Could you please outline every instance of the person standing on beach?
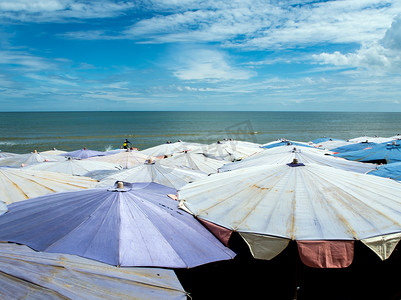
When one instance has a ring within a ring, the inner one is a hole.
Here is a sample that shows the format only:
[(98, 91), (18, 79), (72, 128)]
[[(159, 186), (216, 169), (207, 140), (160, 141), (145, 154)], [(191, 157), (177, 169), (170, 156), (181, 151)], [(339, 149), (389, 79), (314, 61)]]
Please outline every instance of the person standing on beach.
[(128, 139), (125, 139), (124, 143), (123, 144), (123, 148), (125, 149), (129, 149), (128, 143), (129, 144), (131, 144), (130, 140), (129, 142)]

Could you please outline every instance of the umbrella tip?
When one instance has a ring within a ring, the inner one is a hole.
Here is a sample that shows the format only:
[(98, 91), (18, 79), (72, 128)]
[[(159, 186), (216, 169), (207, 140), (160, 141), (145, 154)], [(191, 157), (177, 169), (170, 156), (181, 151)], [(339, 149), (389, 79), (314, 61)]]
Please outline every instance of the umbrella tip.
[(118, 183), (117, 181), (117, 188), (119, 189), (123, 189), (124, 187), (124, 186), (123, 182), (119, 181)]
[(297, 158), (294, 158), (292, 164), (298, 164), (299, 162)]
[(36, 148), (33, 153), (37, 153), (37, 152)]

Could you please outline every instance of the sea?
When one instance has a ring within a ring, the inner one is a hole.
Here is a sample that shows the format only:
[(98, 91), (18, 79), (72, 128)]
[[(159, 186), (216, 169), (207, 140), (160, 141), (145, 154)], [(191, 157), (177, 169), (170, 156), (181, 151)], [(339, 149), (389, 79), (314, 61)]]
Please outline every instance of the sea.
[(203, 112), (171, 111), (165, 112), (139, 111), (87, 112), (0, 112), (0, 151), (18, 153), (28, 153), (36, 150), (40, 152), (54, 148), (66, 151), (70, 151), (84, 148), (101, 151), (111, 150), (122, 147), (123, 140), (127, 138), (133, 146), (141, 150), (164, 143), (168, 141), (175, 142), (179, 140), (207, 144), (213, 143), (219, 140), (232, 139), (262, 144), (282, 138), (297, 141), (308, 142), (321, 137), (327, 137), (345, 140), (362, 136), (370, 136), (389, 137), (401, 133), (401, 113), (393, 112), (269, 112), (262, 111), (224, 112)]

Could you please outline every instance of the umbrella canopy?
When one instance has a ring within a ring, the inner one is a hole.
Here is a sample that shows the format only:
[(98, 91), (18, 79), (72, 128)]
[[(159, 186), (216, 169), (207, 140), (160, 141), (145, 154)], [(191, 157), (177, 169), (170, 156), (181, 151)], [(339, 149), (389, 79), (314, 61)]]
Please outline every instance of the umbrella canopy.
[(324, 142), (318, 143), (315, 144), (315, 147), (322, 148), (330, 150), (340, 147), (348, 145), (353, 144), (353, 143), (347, 141), (339, 140), (329, 140)]
[(191, 150), (198, 147), (203, 145), (196, 143), (192, 143), (179, 141), (173, 143), (169, 142), (146, 149), (139, 151), (143, 154), (153, 157), (162, 156), (166, 156), (171, 155), (175, 153), (179, 153), (183, 151), (186, 151)]
[(331, 149), (332, 152), (342, 153), (347, 152), (361, 150), (365, 150), (373, 148), (381, 144), (379, 144), (371, 142), (366, 143), (366, 142), (355, 143), (351, 143), (351, 142), (346, 145), (342, 145)]
[(61, 159), (55, 156), (49, 155), (43, 155), (39, 153), (35, 150), (34, 152), (26, 154), (19, 154), (3, 158), (0, 159), (0, 166), (13, 167), (22, 167), (36, 164), (51, 161), (57, 161)]
[(281, 146), (266, 150), (251, 157), (238, 162), (227, 164), (220, 168), (218, 172), (222, 172), (249, 167), (265, 165), (284, 164), (296, 158), (300, 163), (314, 163), (327, 166), (334, 167), (339, 169), (361, 173), (365, 173), (376, 169), (378, 165), (351, 161), (341, 158), (325, 155), (325, 152), (319, 149), (303, 147)]
[(177, 189), (195, 180), (206, 176), (206, 174), (198, 171), (178, 168), (173, 168), (161, 165), (157, 162), (155, 163), (146, 163), (133, 168), (117, 172), (102, 178), (98, 186), (103, 187), (109, 186), (113, 184), (117, 181), (123, 181), (132, 183), (141, 182), (154, 182)]
[(67, 152), (60, 155), (67, 156), (79, 159), (85, 159), (91, 157), (97, 156), (101, 156), (105, 155), (105, 153), (100, 151), (90, 150), (86, 149), (88, 148), (85, 148), (77, 150), (71, 152)]
[(90, 172), (98, 170), (118, 170), (122, 168), (118, 165), (106, 162), (91, 161), (87, 160), (81, 160), (73, 159), (69, 158), (62, 161), (56, 162), (47, 162), (42, 164), (38, 164), (27, 167), (26, 169), (35, 170), (63, 173), (73, 175), (84, 176)]
[(90, 188), (95, 186), (99, 182), (91, 178), (75, 176), (52, 172), (40, 171), (25, 169), (0, 168), (0, 201), (3, 201), (8, 204), (56, 192), (77, 190)]
[(343, 153), (334, 154), (334, 156), (344, 158), (349, 160), (365, 162), (388, 163), (401, 162), (401, 144), (393, 142), (392, 144), (379, 144), (374, 147), (369, 147), (365, 149), (356, 151), (351, 151)]
[(126, 151), (125, 149), (125, 151), (110, 155), (90, 158), (88, 160), (104, 162), (115, 164), (120, 166), (125, 169), (129, 169), (141, 164), (145, 163), (149, 158), (149, 156), (137, 151)]
[(41, 154), (48, 155), (62, 155), (66, 153), (67, 153), (67, 151), (59, 150), (55, 148), (53, 148), (53, 149), (41, 152)]
[(401, 139), (401, 134), (396, 134), (398, 135), (395, 135), (391, 137), (389, 138), (393, 140), (397, 140)]
[(239, 145), (234, 144), (229, 142), (217, 142), (192, 151), (191, 152), (203, 153), (207, 157), (220, 160), (231, 161), (240, 160), (250, 156), (263, 150), (258, 147), (250, 147)]
[(218, 168), (222, 167), (224, 165), (224, 161), (206, 157), (204, 154), (200, 153), (184, 152), (185, 153), (174, 154), (170, 157), (159, 161), (160, 165), (166, 166), (171, 168), (190, 169), (199, 171), (208, 174), (217, 173)]
[(0, 293), (3, 299), (105, 299), (158, 299), (187, 299), (187, 296), (173, 270), (150, 268), (118, 268), (87, 259), (71, 255), (36, 252), (26, 246), (7, 243), (0, 243)]
[(377, 253), (383, 259), (387, 258), (401, 237), (401, 202), (399, 196), (401, 192), (401, 185), (393, 180), (345, 171), (330, 167), (313, 164), (298, 164), (294, 162), (289, 164), (256, 167), (215, 174), (187, 185), (178, 191), (178, 197), (183, 208), (193, 213), (196, 217), (231, 230), (238, 231), (248, 244), (256, 258), (271, 259), (280, 253), (288, 244), (290, 240), (296, 240), (302, 261), (312, 267), (346, 267), (352, 262), (354, 240), (361, 240)]
[(132, 184), (127, 184), (108, 189), (90, 189), (77, 192), (58, 193), (10, 205), (9, 212), (0, 218), (0, 240), (24, 244), (38, 251), (57, 253), (73, 254), (118, 266), (146, 266), (153, 267), (186, 268), (221, 260), (231, 259), (236, 255), (222, 244), (208, 230), (189, 214), (179, 211), (176, 201), (166, 195), (175, 194), (177, 190), (153, 183)]
[(394, 163), (378, 166), (377, 170), (373, 170), (369, 172), (368, 173), (368, 174), (382, 177), (389, 178), (396, 180), (401, 181), (401, 162), (397, 162), (399, 163)]
[(366, 136), (362, 136), (360, 137), (355, 138), (348, 140), (351, 142), (357, 142), (355, 143), (364, 142), (382, 143), (384, 143), (390, 142), (394, 139), (390, 138), (380, 137), (376, 136), (372, 137)]
[(308, 144), (308, 143), (294, 141), (286, 140), (278, 140), (280, 141), (276, 141), (270, 142), (261, 146), (261, 148), (268, 149), (272, 148), (286, 145), (291, 146), (300, 146), (313, 148), (313, 146)]
[(20, 155), (18, 154), (7, 152), (2, 152), (0, 149), (0, 159), (3, 158), (15, 156), (16, 156)]

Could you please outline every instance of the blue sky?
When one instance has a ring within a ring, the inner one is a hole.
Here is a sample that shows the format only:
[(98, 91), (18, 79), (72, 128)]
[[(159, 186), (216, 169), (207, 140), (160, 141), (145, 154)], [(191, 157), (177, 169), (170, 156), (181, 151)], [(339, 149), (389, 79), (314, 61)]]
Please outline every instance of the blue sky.
[(401, 111), (401, 0), (340, 0), (336, 1), (288, 0), (265, 1), (259, 0), (158, 0), (115, 1), (103, 0), (88, 1), (68, 0), (0, 0), (0, 111), (129, 110), (240, 110), (261, 111)]

